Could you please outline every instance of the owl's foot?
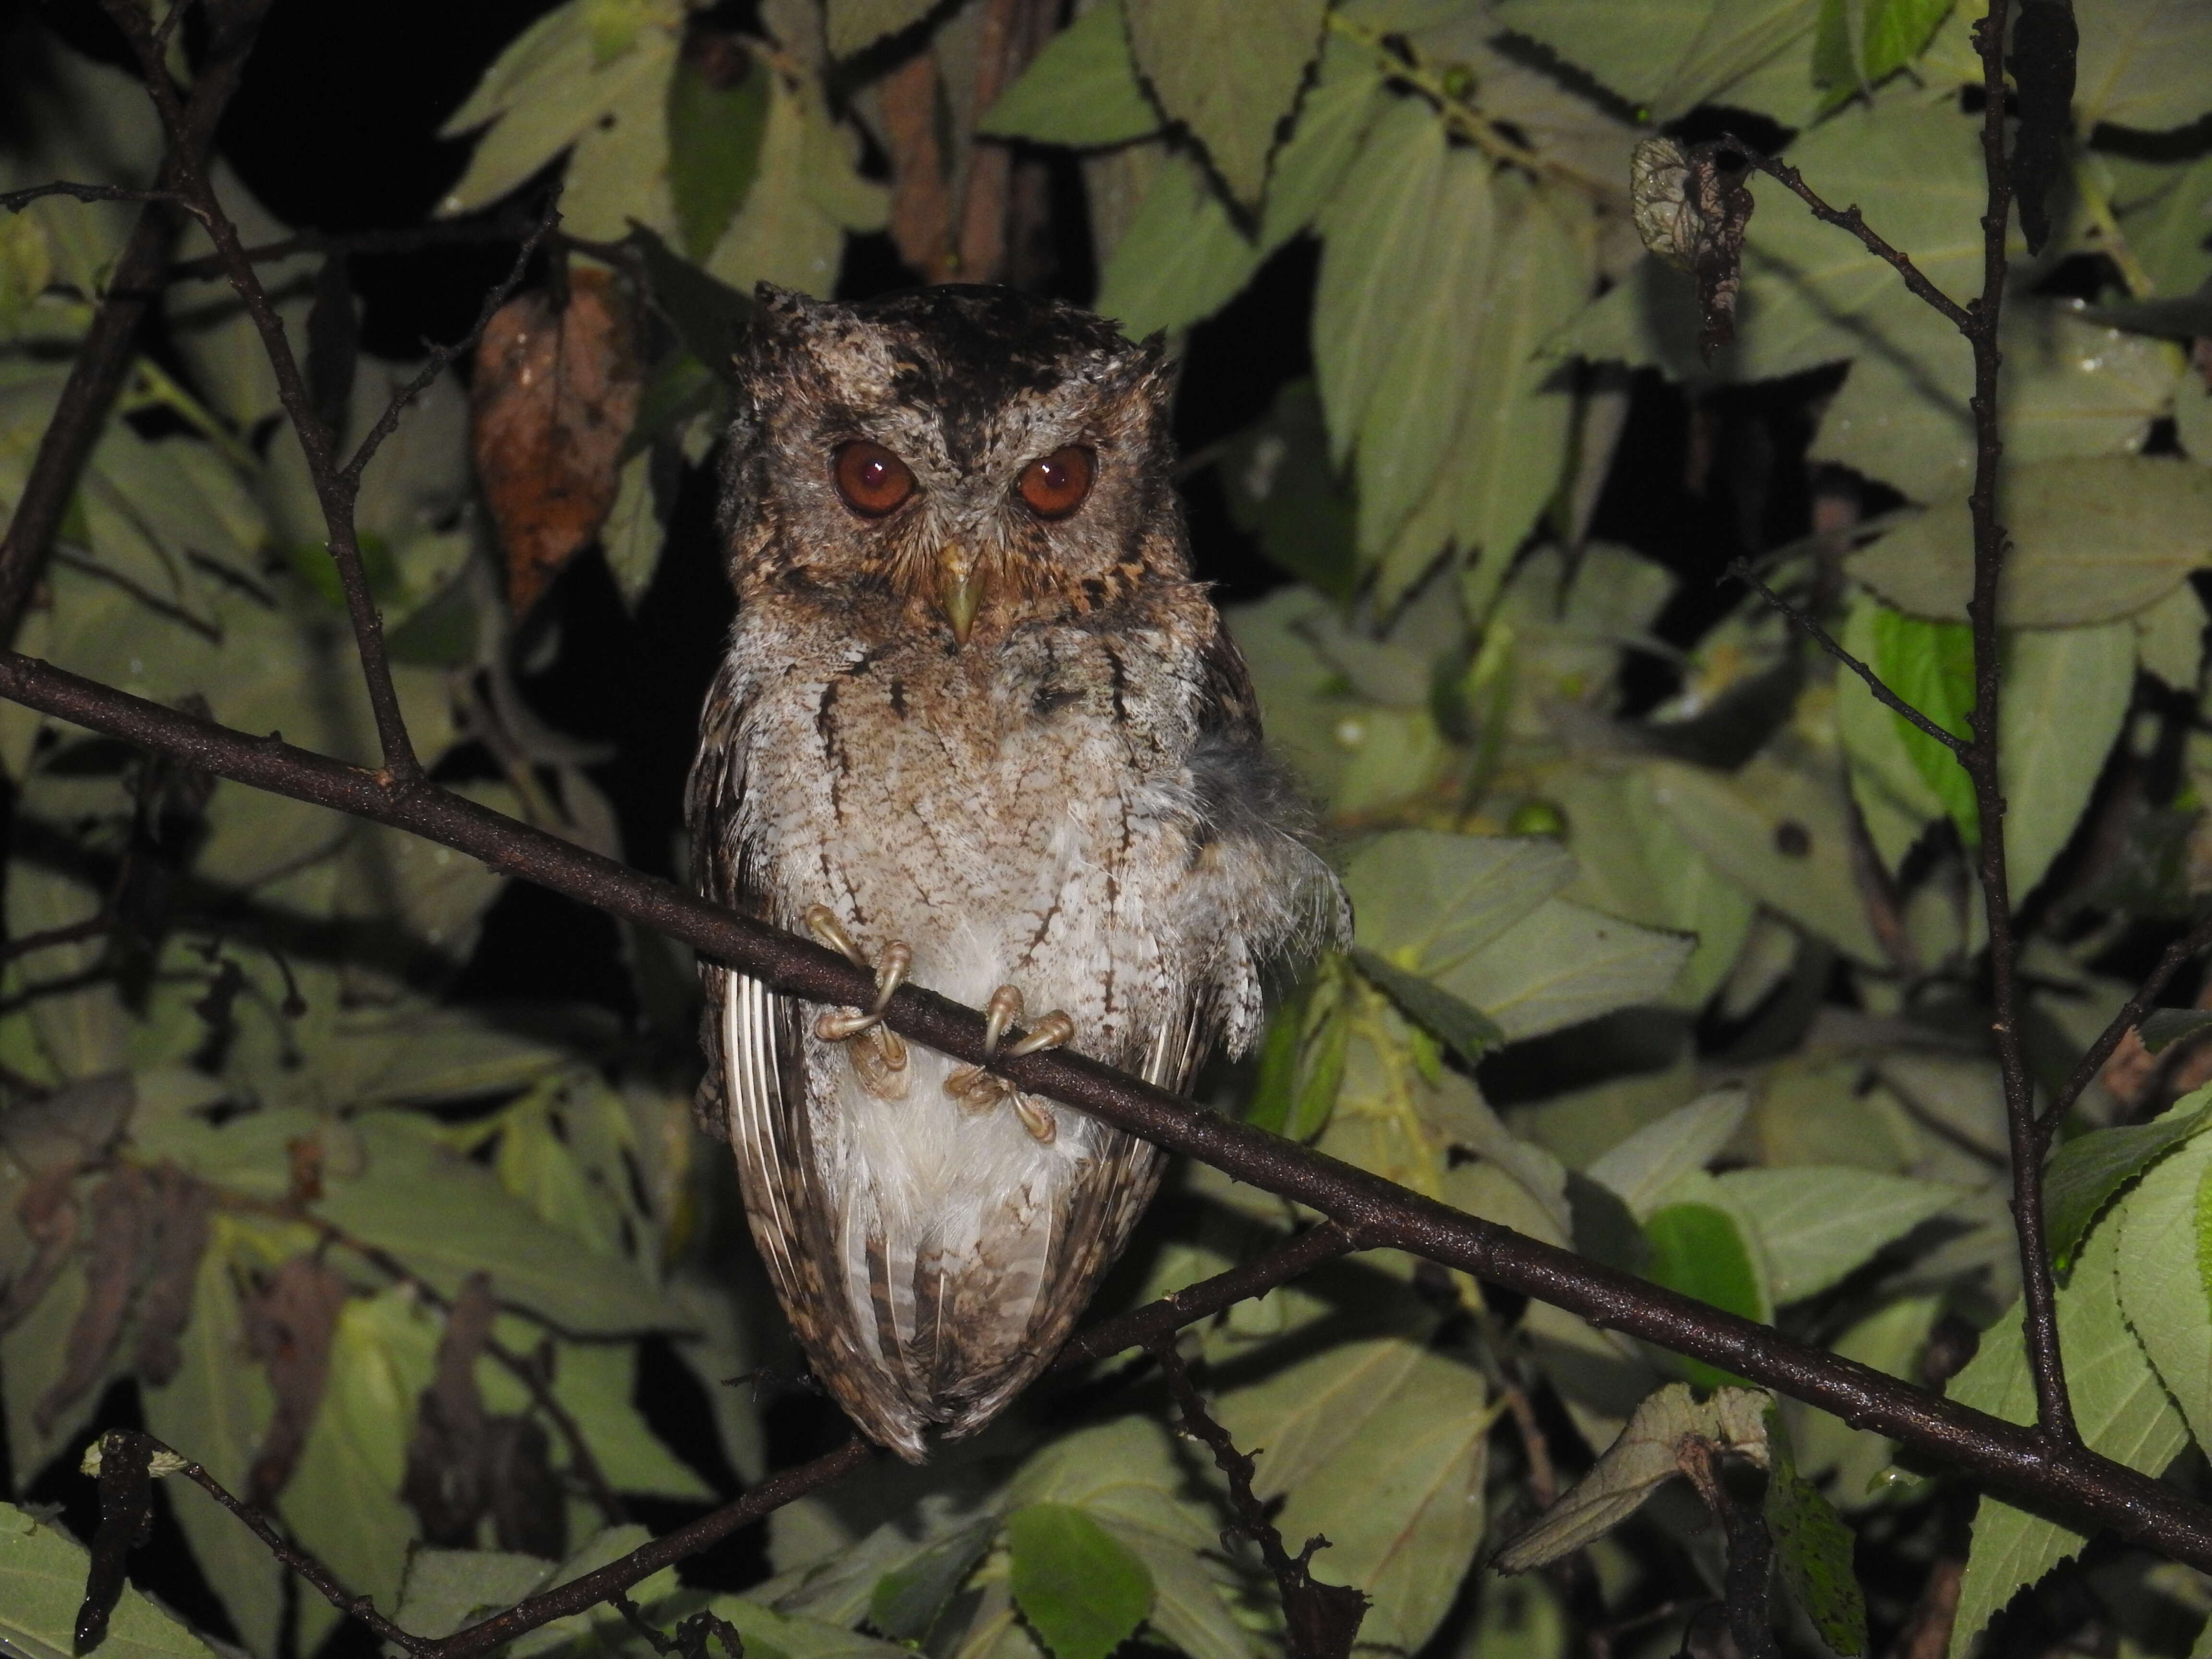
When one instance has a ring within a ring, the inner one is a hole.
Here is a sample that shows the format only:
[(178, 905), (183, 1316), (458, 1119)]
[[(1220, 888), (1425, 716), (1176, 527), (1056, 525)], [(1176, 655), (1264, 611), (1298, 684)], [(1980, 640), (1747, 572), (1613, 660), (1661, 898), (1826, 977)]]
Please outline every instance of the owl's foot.
[[(1056, 1121), (1048, 1104), (1021, 1092), (1013, 1083), (980, 1066), (959, 1066), (947, 1078), (944, 1090), (971, 1115), (979, 1114), (1008, 1099), (1023, 1126), (1039, 1144), (1050, 1144), (1056, 1136)], [(1042, 1017), (1019, 1037), (1000, 1048), (1008, 1028), (1023, 1018), (1024, 998), (1017, 987), (1000, 986), (987, 1004), (986, 1057), (1015, 1057), (1066, 1044), (1073, 1036), (1073, 1022), (1065, 1012), (1055, 1010)]]
[(817, 1018), (814, 1033), (823, 1041), (842, 1043), (856, 1075), (867, 1092), (883, 1099), (902, 1099), (908, 1090), (908, 1052), (903, 1040), (882, 1023), (883, 1010), (911, 970), (912, 951), (904, 942), (894, 942), (884, 947), (880, 963), (872, 964), (832, 909), (815, 904), (805, 915), (805, 924), (817, 938), (860, 967), (873, 969), (877, 987), (876, 1000), (870, 1010), (827, 1011)]

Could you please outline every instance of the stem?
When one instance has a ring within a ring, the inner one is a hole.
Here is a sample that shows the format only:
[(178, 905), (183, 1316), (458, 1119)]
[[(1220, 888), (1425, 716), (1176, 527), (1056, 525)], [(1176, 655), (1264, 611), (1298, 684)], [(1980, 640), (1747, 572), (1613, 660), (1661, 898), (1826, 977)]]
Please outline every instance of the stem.
[(1980, 829), (1981, 879), (1989, 931), (1993, 1021), (2011, 1152), (2014, 1215), (2021, 1268), (2025, 1341), (2036, 1391), (2038, 1431), (2052, 1444), (2080, 1445), (2063, 1370), (2052, 1273), (2044, 1234), (2041, 1133), (2018, 1033), (2017, 949), (2010, 912), (1999, 755), (2002, 670), (1998, 609), (2008, 539), (1996, 512), (1996, 490), (2002, 447), (2000, 427), (2000, 329), (2005, 283), (2011, 188), (2005, 152), (2003, 48), (2008, 0), (1992, 0), (1988, 15), (1975, 26), (1986, 94), (1981, 138), (1988, 189), (1984, 225), (1984, 287), (1962, 327), (1974, 353), (1976, 470), (1969, 501), (1974, 538), (1974, 585), (1968, 609), (1972, 634), (1976, 695), (1969, 722), (1973, 738), (1962, 761), (1972, 782)]

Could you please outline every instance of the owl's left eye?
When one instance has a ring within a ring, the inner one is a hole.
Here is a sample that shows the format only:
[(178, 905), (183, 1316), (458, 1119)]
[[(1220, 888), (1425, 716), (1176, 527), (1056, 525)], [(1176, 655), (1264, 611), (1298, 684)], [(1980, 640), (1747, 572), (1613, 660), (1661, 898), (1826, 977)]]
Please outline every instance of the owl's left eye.
[(1088, 495), (1093, 479), (1094, 465), (1091, 451), (1071, 445), (1028, 465), (1018, 481), (1018, 494), (1031, 510), (1043, 519), (1062, 519), (1075, 511)]
[(887, 447), (865, 440), (843, 444), (835, 453), (832, 470), (836, 489), (848, 506), (865, 516), (881, 517), (893, 511), (906, 501), (915, 488), (915, 477), (905, 464)]

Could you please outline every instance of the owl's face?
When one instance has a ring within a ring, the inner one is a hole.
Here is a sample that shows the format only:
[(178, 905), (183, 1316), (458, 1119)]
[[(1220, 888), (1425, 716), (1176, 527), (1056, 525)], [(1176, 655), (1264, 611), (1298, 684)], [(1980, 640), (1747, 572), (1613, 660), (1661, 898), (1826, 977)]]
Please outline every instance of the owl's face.
[(902, 604), (902, 621), (961, 645), (998, 637), (1025, 618), (1095, 611), (1149, 578), (1182, 578), (1188, 568), (1181, 517), (1170, 485), (1170, 379), (1158, 341), (1132, 345), (1103, 320), (1073, 307), (1000, 289), (939, 287), (860, 306), (817, 302), (763, 287), (761, 317), (738, 360), (748, 407), (732, 433), (722, 513), (742, 595), (778, 586), (885, 593)]

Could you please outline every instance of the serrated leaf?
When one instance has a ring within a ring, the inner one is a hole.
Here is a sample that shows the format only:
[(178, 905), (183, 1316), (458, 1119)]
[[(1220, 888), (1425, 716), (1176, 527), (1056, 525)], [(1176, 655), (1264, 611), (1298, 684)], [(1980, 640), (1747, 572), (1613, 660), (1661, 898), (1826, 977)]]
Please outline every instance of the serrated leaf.
[(1711, 1091), (1638, 1130), (1589, 1164), (1584, 1174), (1616, 1194), (1638, 1219), (1644, 1218), (1685, 1176), (1705, 1170), (1736, 1133), (1750, 1105), (1749, 1095), (1739, 1086), (1726, 1086)]
[[(2212, 1290), (2208, 1290), (2202, 1246), (2208, 1209), (2207, 1175), (2212, 1169), (2212, 1142), (2198, 1137), (2183, 1141), (2146, 1171), (2109, 1224), (2118, 1231), (2115, 1281), (2126, 1319), (2201, 1444), (2212, 1431)], [(2177, 1107), (2165, 1115), (2192, 1122), (2203, 1114)]]
[(1270, 252), (1312, 223), (1331, 198), (1384, 103), (1384, 77), (1374, 54), (1361, 46), (1332, 34), (1325, 42), (1318, 71), (1299, 102), (1294, 126), (1275, 157), (1261, 223), (1260, 246)]
[[(2103, 1228), (2093, 1232), (2075, 1273), (2057, 1295), (2059, 1333), (2077, 1427), (2090, 1449), (2154, 1478), (2188, 1443), (2188, 1430), (2123, 1315), (2115, 1282), (2120, 1229)], [(2081, 1548), (2082, 1534), (1985, 1494), (1979, 1503), (1949, 1651), (1953, 1659), (1963, 1659), (1988, 1623), (2018, 1592)], [(1976, 1357), (1949, 1385), (1950, 1398), (2019, 1424), (2034, 1421), (2034, 1392), (2022, 1347), (2018, 1305), (1984, 1334)]]
[[(13, 1504), (0, 1504), (0, 1638), (27, 1659), (70, 1659), (76, 1652), (74, 1632), (78, 1608), (84, 1597), (90, 1557), (81, 1545)], [(126, 1583), (99, 1650), (104, 1659), (210, 1659), (215, 1650)]]
[(2148, 1123), (2093, 1130), (2067, 1141), (2054, 1152), (2045, 1170), (2043, 1185), (2046, 1242), (2055, 1266), (2063, 1270), (2073, 1264), (2077, 1249), (2114, 1194), (2151, 1164), (2212, 1123), (2212, 1090), (2199, 1089)]
[(1161, 118), (1137, 77), (1120, 0), (1100, 0), (1057, 34), (977, 124), (979, 133), (1078, 147), (1103, 147), (1133, 142), (1151, 136), (1161, 126)]
[(2006, 804), (2005, 829), (2009, 888), (2015, 905), (2027, 899), (2072, 836), (2127, 717), (2135, 686), (2136, 648), (2133, 627), (2122, 622), (2099, 627), (2020, 630), (2002, 640), (2003, 684), (2000, 705), (2000, 784)]
[(1765, 1413), (1770, 1474), (1762, 1510), (1786, 1582), (1832, 1652), (1847, 1657), (1865, 1653), (1868, 1639), (1865, 1601), (1854, 1570), (1855, 1538), (1851, 1531), (1815, 1486), (1797, 1474), (1788, 1436), (1774, 1404)]
[(1186, 326), (1218, 310), (1244, 286), (1261, 261), (1258, 247), (1238, 229), (1197, 163), (1184, 155), (1165, 155), (1152, 186), (1105, 263), (1094, 308), (1115, 320), (1133, 339)]
[(1646, 118), (1664, 121), (1709, 100), (1780, 55), (1812, 30), (1814, 9), (1797, 0), (1504, 0), (1496, 13), (1500, 24), (1540, 41), (1632, 103), (1645, 106)]
[[(2212, 470), (2165, 458), (2108, 457), (2047, 461), (2008, 477), (1998, 512), (2011, 541), (2000, 599), (2001, 619), (2008, 628), (2064, 627), (2112, 621), (2146, 608), (2172, 592), (2212, 549)], [(1972, 590), (1972, 538), (1966, 503), (1947, 500), (1901, 523), (1848, 562), (1850, 573), (1905, 612), (1943, 621), (1962, 617)]]
[(1410, 1018), (1447, 1044), (1471, 1067), (1486, 1051), (1504, 1042), (1504, 1034), (1490, 1018), (1427, 978), (1397, 967), (1370, 951), (1355, 950), (1351, 956), (1361, 972), (1388, 994)]
[(1752, 1222), (1769, 1273), (1773, 1299), (1778, 1306), (1815, 1294), (1833, 1285), (1887, 1245), (1943, 1210), (1957, 1194), (1951, 1187), (1910, 1177), (1848, 1167), (1802, 1167), (1730, 1170), (1717, 1177), (1734, 1203)]
[(1392, 102), (1373, 124), (1322, 219), (1323, 252), (1312, 320), (1314, 356), (1334, 456), (1341, 464), (1361, 429), (1398, 336), (1402, 318), (1419, 298), (1419, 276), (1431, 210), (1444, 171), (1449, 149), (1441, 125), (1425, 105), (1410, 98)]
[(1591, 1470), (1535, 1522), (1510, 1540), (1495, 1558), (1498, 1571), (1512, 1573), (1529, 1571), (1596, 1540), (1633, 1514), (1662, 1483), (1680, 1474), (1678, 1443), (1692, 1436), (1764, 1464), (1767, 1460), (1766, 1415), (1771, 1397), (1758, 1389), (1723, 1387), (1702, 1401), (1693, 1399), (1688, 1384), (1674, 1382), (1648, 1395)]
[(1184, 125), (1205, 147), (1214, 168), (1240, 202), (1255, 207), (1263, 192), (1277, 125), (1291, 111), (1308, 69), (1319, 51), (1327, 0), (1279, 0), (1258, 9), (1236, 0), (1124, 0), (1132, 56), (1164, 113)]
[(950, 1600), (991, 1543), (997, 1529), (995, 1522), (988, 1517), (962, 1528), (879, 1579), (870, 1595), (868, 1621), (885, 1635), (899, 1641), (924, 1641)]
[(1068, 1504), (1040, 1502), (1025, 1506), (1006, 1517), (1005, 1534), (1010, 1553), (1010, 1582), (1015, 1601), (1056, 1659), (1103, 1659), (1135, 1632), (1152, 1608), (1154, 1585), (1144, 1562), (1083, 1510)]

